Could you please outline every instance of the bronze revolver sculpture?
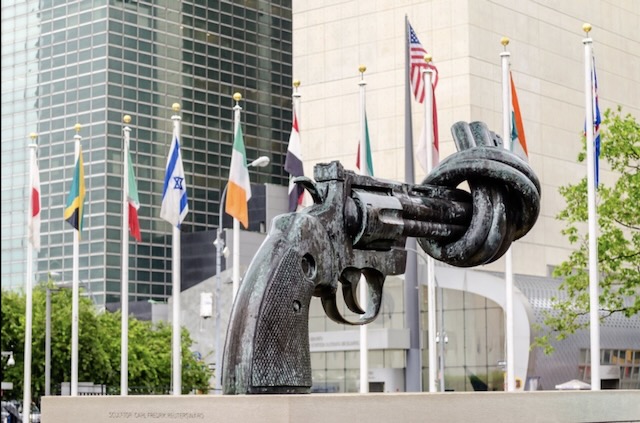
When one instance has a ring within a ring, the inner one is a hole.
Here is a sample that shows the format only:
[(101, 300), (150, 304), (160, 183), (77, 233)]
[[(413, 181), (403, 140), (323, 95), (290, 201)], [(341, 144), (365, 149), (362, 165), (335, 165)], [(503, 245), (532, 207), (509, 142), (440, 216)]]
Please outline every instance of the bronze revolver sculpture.
[[(452, 126), (453, 137), (459, 151), (441, 162), (420, 185), (406, 184), (359, 175), (344, 169), (339, 162), (315, 165), (314, 181), (304, 177), (296, 179), (312, 196), (314, 204), (299, 212), (284, 214), (275, 218), (269, 233), (247, 270), (232, 309), (224, 352), (222, 377), (224, 394), (291, 393), (309, 393), (312, 385), (308, 327), (309, 307), (312, 297), (319, 297), (327, 316), (339, 323), (362, 325), (375, 319), (381, 307), (383, 286), (386, 276), (404, 273), (407, 253), (404, 248), (407, 237), (415, 237), (423, 250), (436, 259), (455, 266), (468, 267), (494, 262), (505, 253), (513, 241), (525, 235), (537, 220), (540, 208), (540, 184), (529, 165), (502, 147), (502, 140), (481, 122), (459, 122)], [(358, 321), (347, 321), (339, 311), (336, 299), (339, 282), (347, 308), (361, 316)], [(356, 295), (361, 274), (365, 276), (369, 294), (365, 313), (359, 305)], [(464, 180), (469, 184), (470, 192), (457, 188)]]

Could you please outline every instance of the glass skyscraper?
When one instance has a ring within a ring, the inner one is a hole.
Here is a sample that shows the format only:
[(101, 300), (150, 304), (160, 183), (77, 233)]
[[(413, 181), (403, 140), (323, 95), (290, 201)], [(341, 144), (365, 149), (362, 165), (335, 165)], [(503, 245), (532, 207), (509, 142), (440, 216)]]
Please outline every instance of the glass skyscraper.
[(159, 217), (166, 160), (171, 140), (173, 103), (181, 104), (182, 129), (181, 143), (190, 211), (180, 229), (184, 232), (214, 230), (218, 225), (220, 196), (227, 181), (233, 140), (233, 92), (242, 93), (242, 123), (248, 159), (267, 154), (272, 162), (267, 168), (251, 169), (251, 182), (287, 185), (288, 177), (283, 168), (291, 123), (292, 24), (290, 0), (251, 0), (240, 2), (216, 0), (169, 1), (63, 0), (18, 1), (6, 0), (2, 4), (2, 288), (22, 288), (26, 278), (28, 157), (29, 134), (36, 131), (42, 194), (42, 250), (37, 254), (36, 281), (45, 280), (50, 271), (67, 281), (71, 279), (73, 229), (62, 216), (73, 177), (75, 124), (80, 123), (87, 192), (80, 246), (80, 281), (98, 305), (120, 301), (122, 209), (123, 139), (123, 115), (131, 115), (131, 153), (141, 206), (139, 211), (142, 241), (129, 243), (130, 300), (162, 300), (171, 295), (171, 226)]

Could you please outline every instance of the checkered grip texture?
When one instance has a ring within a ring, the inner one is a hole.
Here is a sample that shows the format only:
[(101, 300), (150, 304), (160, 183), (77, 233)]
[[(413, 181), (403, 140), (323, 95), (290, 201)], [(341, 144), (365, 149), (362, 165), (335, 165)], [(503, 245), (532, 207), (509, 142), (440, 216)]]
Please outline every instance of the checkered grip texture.
[(276, 271), (263, 299), (254, 341), (253, 362), (251, 383), (252, 387), (311, 387), (312, 383), (309, 344), (308, 319), (309, 307), (313, 290), (313, 282), (304, 277), (300, 264), (301, 258), (294, 249), (289, 249)]

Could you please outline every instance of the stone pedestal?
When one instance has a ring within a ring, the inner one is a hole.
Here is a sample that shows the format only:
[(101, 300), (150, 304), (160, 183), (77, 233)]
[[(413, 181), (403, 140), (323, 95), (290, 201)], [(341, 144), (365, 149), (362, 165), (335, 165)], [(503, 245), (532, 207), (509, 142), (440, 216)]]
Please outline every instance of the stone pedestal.
[(204, 422), (319, 423), (358, 422), (367, 423), (390, 422), (398, 423), (453, 422), (477, 423), (494, 422), (640, 422), (640, 391), (613, 390), (609, 391), (547, 391), (507, 393), (499, 392), (364, 394), (261, 395), (245, 396), (218, 396), (200, 395), (178, 396), (114, 396), (42, 397), (42, 423), (151, 423)]

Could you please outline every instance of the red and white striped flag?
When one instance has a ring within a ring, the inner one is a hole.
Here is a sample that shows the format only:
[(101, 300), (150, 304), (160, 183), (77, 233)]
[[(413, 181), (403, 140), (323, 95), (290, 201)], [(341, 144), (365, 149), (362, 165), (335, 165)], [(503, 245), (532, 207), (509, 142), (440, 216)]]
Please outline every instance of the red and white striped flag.
[(424, 103), (425, 91), (422, 72), (424, 68), (428, 67), (434, 71), (435, 76), (433, 84), (434, 90), (437, 85), (438, 79), (438, 71), (436, 67), (430, 63), (428, 64), (424, 59), (427, 52), (420, 42), (410, 23), (409, 26), (409, 44), (410, 66), (410, 80), (413, 93), (416, 100), (420, 103)]

